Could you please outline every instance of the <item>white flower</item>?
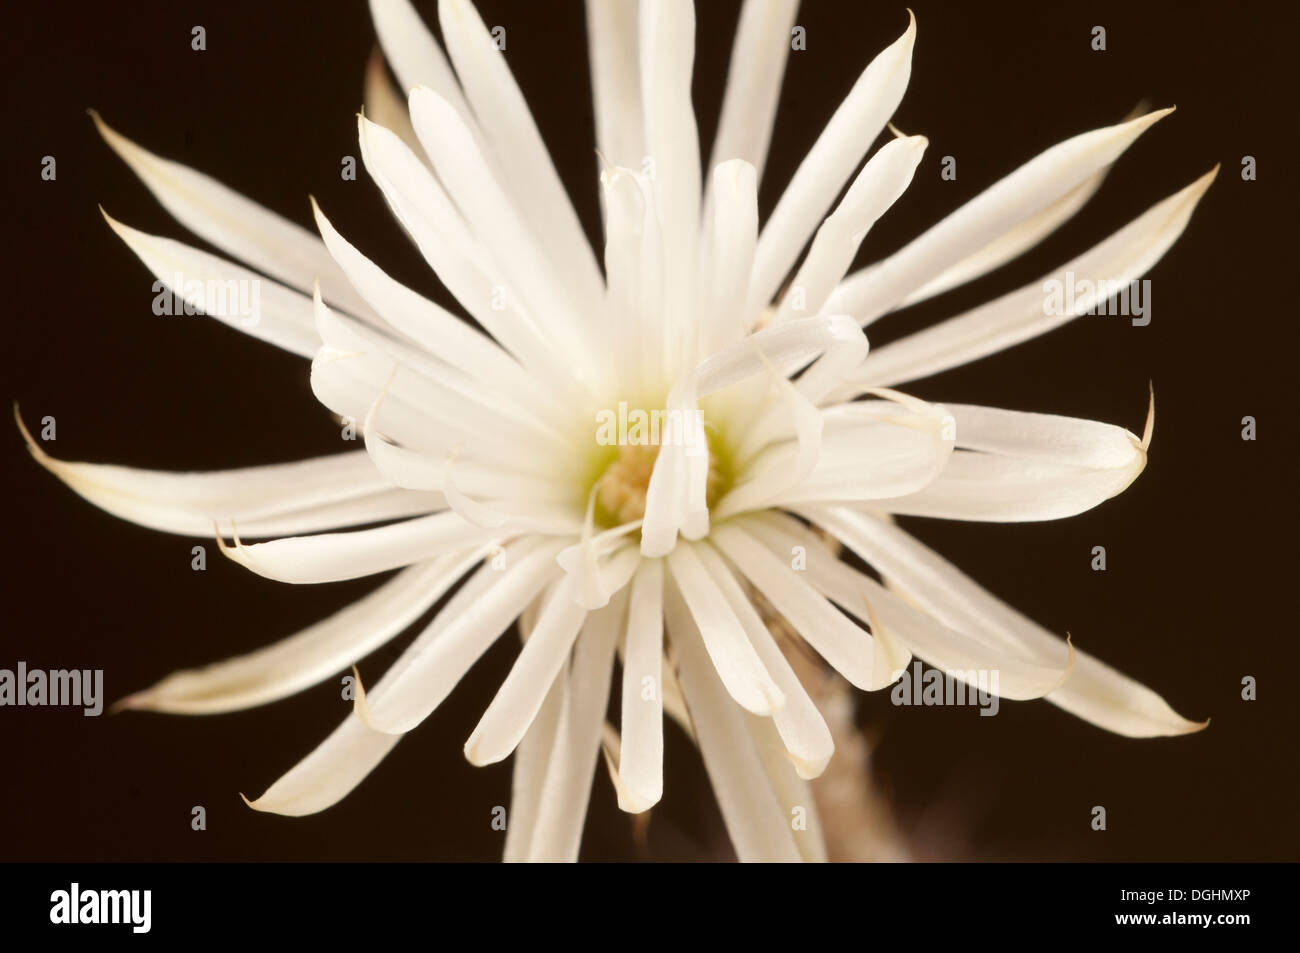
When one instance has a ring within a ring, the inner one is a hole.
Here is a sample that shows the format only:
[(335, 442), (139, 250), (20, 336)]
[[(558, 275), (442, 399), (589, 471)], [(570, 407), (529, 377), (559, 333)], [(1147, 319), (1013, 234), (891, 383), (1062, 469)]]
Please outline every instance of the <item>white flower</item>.
[[(366, 599), (255, 654), (172, 676), (123, 702), (129, 708), (204, 714), (265, 704), (332, 677), (411, 625), (464, 577), (463, 585), (340, 727), (251, 805), (288, 816), (318, 812), (342, 798), (443, 701), (480, 655), (519, 618), (525, 640), (515, 665), (464, 747), (472, 763), (494, 763), (517, 751), (506, 858), (574, 859), (601, 746), (624, 810), (645, 811), (662, 796), (662, 714), (677, 718), (696, 739), (741, 859), (822, 858), (816, 822), (792, 832), (790, 806), (813, 804), (804, 787), (832, 757), (831, 735), (767, 627), (771, 611), (859, 689), (885, 688), (913, 656), (969, 679), (994, 670), (1003, 698), (1045, 698), (1107, 730), (1140, 737), (1196, 731), (1157, 695), (1017, 614), (892, 522), (890, 513), (989, 521), (1051, 520), (1081, 512), (1122, 491), (1144, 467), (1150, 437), (1093, 421), (920, 400), (889, 388), (1007, 348), (1071, 319), (1093, 304), (1084, 294), (1063, 314), (1045, 314), (1041, 281), (869, 354), (862, 328), (885, 314), (982, 275), (1032, 246), (1086, 203), (1112, 162), (1166, 110), (1077, 136), (1040, 155), (880, 263), (845, 277), (864, 235), (908, 186), (927, 141), (897, 134), (857, 169), (900, 101), (909, 77), (915, 22), (870, 64), (810, 150), (761, 231), (755, 206), (796, 6), (791, 0), (748, 0), (739, 25), (713, 161), (704, 182), (690, 95), (695, 30), (690, 0), (588, 4), (605, 234), (603, 270), (589, 245), (504, 58), (468, 0), (441, 0), (438, 11), (451, 64), (406, 0), (371, 0), (380, 41), (409, 98), (409, 113), (376, 69), (370, 73), (368, 114), (357, 122), (364, 162), (400, 222), (477, 327), (395, 282), (313, 210), (323, 241), (196, 172), (148, 153), (100, 123), (104, 137), (179, 221), (251, 268), (107, 220), (154, 274), (213, 317), (311, 360), (311, 387), (328, 409), (360, 423), (366, 449), (289, 464), (211, 473), (163, 473), (51, 459), (28, 437), (36, 458), (87, 499), (128, 520), (176, 534), (232, 534), (226, 555), (266, 578), (313, 584), (402, 569)], [(1129, 282), (1156, 262), (1185, 226), (1213, 171), (1058, 270)], [(256, 321), (209, 289), (260, 279)], [(623, 659), (619, 731), (604, 724), (616, 653)], [(839, 559), (831, 536), (879, 572), (889, 589)], [(640, 413), (671, 426), (656, 445), (638, 442)]]

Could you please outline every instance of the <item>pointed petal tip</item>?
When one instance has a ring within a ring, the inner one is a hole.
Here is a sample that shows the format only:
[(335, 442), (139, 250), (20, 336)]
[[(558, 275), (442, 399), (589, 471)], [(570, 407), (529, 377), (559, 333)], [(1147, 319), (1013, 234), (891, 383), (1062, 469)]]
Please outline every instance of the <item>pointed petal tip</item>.
[(127, 710), (136, 711), (151, 710), (153, 706), (148, 703), (149, 694), (147, 690), (123, 697), (109, 706), (108, 713), (113, 716)]

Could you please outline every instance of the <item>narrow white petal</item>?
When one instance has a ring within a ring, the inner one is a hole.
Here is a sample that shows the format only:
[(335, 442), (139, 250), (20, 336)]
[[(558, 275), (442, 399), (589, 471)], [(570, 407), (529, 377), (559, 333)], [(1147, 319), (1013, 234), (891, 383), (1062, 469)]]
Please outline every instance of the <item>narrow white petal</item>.
[(793, 266), (799, 254), (852, 173), (900, 103), (910, 77), (912, 50), (916, 34), (915, 19), (909, 11), (909, 27), (898, 40), (879, 54), (863, 72), (846, 99), (842, 102), (789, 183), (760, 236), (746, 312), (757, 315), (774, 295)]
[[(370, 0), (370, 12), (380, 44), (405, 93), (418, 86), (426, 86), (439, 92), (465, 117), (470, 117), (471, 113), (449, 64), (436, 40), (409, 0)], [(372, 117), (382, 125), (388, 125), (377, 117)]]
[(891, 672), (873, 672), (873, 641), (871, 635), (851, 621), (811, 587), (793, 567), (792, 560), (778, 558), (735, 521), (716, 528), (711, 540), (792, 626), (827, 662), (854, 685), (865, 690), (876, 690), (889, 684)]
[(217, 471), (171, 472), (54, 459), (32, 437), (15, 410), (18, 425), (35, 460), (82, 497), (111, 514), (153, 529), (184, 535), (210, 537), (216, 528), (225, 529), (237, 524), (244, 536), (265, 536), (287, 531), (306, 532), (444, 508), (439, 494), (391, 489), (392, 484), (358, 451), (287, 463)]
[(812, 863), (824, 863), (828, 860), (824, 833), (811, 785), (804, 775), (793, 769), (787, 757), (782, 738), (775, 726), (764, 719), (749, 716), (746, 721), (758, 755), (770, 785), (787, 819), (802, 860)]
[(103, 212), (105, 220), (163, 285), (197, 311), (206, 314), (239, 331), (299, 355), (311, 357), (319, 350), (320, 340), (314, 329), (311, 298), (233, 263), (178, 241), (148, 234), (125, 225)]
[(1125, 288), (1153, 266), (1181, 234), (1197, 204), (1215, 177), (1217, 168), (1155, 206), (1110, 237), (1044, 277), (988, 303), (877, 349), (864, 363), (856, 376), (856, 384), (889, 385), (919, 379), (997, 352), (1051, 330), (1102, 303), (1114, 294), (1080, 294), (1058, 312), (1048, 306), (1052, 287), (1064, 287), (1070, 275), (1093, 282), (1101, 280), (1113, 282), (1112, 289)]
[(661, 799), (663, 787), (663, 706), (664, 686), (662, 657), (663, 649), (663, 561), (658, 559), (644, 559), (632, 583), (628, 610), (622, 684), (621, 721), (622, 742), (616, 772), (623, 784), (618, 803), (623, 810), (635, 813), (645, 811)]
[(597, 148), (609, 165), (638, 169), (645, 152), (644, 145), (638, 55), (638, 9), (636, 1), (611, 3), (606, 0), (586, 0), (586, 16), (595, 116)]
[(439, 0), (438, 10), (444, 41), (482, 134), (503, 177), (503, 183), (534, 232), (545, 241), (544, 252), (585, 306), (595, 310), (604, 293), (595, 257), (526, 102), (506, 62), (506, 58), (469, 0)]
[(1149, 127), (1173, 110), (1158, 110), (1137, 119), (1081, 134), (1050, 148), (961, 207), (865, 275), (861, 281), (845, 283), (827, 306), (854, 315), (865, 326), (893, 309), (914, 292), (952, 266), (1055, 203), (1111, 163)]
[(682, 542), (677, 546), (667, 560), (668, 569), (692, 616), (720, 678), (737, 703), (756, 714), (768, 715), (784, 706), (785, 698), (750, 642), (740, 621), (701, 561), (698, 552), (699, 545)]
[(549, 761), (528, 859), (535, 862), (572, 862), (577, 860), (605, 720), (616, 644), (627, 612), (625, 593), (620, 593), (618, 598), (608, 606), (588, 616), (575, 644), (572, 661), (567, 673), (567, 689), (563, 713)]
[(669, 418), (681, 433), (661, 445), (646, 491), (645, 511), (642, 526), (641, 553), (650, 559), (671, 553), (679, 532), (697, 538), (707, 532), (709, 513), (702, 494), (707, 477), (709, 453), (696, 397), (695, 376), (688, 372), (687, 377), (672, 389), (667, 400)]
[[(991, 594), (914, 537), (885, 520), (837, 507), (807, 513), (875, 568), (904, 596), (952, 628), (1003, 644), (1008, 650), (1029, 654), (1045, 665), (1065, 665), (1071, 650), (1060, 639)], [(1103, 728), (1132, 738), (1186, 734), (1203, 728), (1209, 723), (1184, 720), (1159, 695), (1087, 654), (1076, 650), (1070, 679), (1045, 697), (1060, 707)]]
[(377, 49), (367, 63), (364, 87), (364, 113), (371, 121), (394, 132), (417, 155), (427, 162), (411, 123), (405, 97), (389, 79), (382, 55)]
[(507, 819), (503, 862), (528, 862), (530, 849), (536, 833), (539, 809), (546, 786), (548, 770), (556, 743), (557, 734), (568, 696), (568, 671), (561, 671), (552, 685), (537, 716), (517, 749), (512, 768), (511, 802)]
[(180, 164), (156, 156), (117, 133), (92, 112), (98, 130), (110, 147), (125, 161), (161, 203), (182, 225), (250, 266), (305, 292), (319, 279), (326, 298), (345, 311), (361, 317), (372, 314), (342, 276), (318, 237), (303, 227), (285, 219), (209, 177)]
[(799, 776), (812, 779), (822, 773), (834, 751), (834, 744), (829, 729), (777, 644), (767, 626), (725, 562), (712, 546), (702, 546), (698, 549), (701, 560), (735, 613), (760, 659), (784, 695), (787, 702), (782, 709), (773, 713), (773, 721), (788, 757), (784, 766), (788, 769), (792, 763)]
[(397, 734), (411, 730), (432, 713), (488, 647), (511, 625), (546, 586), (560, 574), (553, 559), (564, 543), (526, 536), (495, 554), (451, 599), (432, 624), (413, 642), (365, 699), (358, 709), (366, 724), (379, 731)]
[(579, 530), (575, 522), (562, 523), (517, 519), (496, 527), (481, 527), (470, 523), (454, 511), (446, 511), (372, 529), (286, 538), (249, 545), (242, 545), (237, 538), (234, 548), (221, 544), (225, 554), (251, 571), (268, 578), (299, 584), (340, 581), (375, 574), (469, 547), (480, 545), (524, 531), (539, 532), (548, 535), (569, 535)]
[(200, 668), (174, 672), (156, 684), (123, 700), (120, 707), (186, 714), (209, 714), (245, 709), (280, 699), (316, 684), (359, 660), (412, 624), (484, 555), (477, 550), (448, 556), (408, 568), (359, 601), (289, 637), (254, 652)]
[(663, 247), (652, 183), (647, 177), (623, 168), (604, 169), (601, 176), (606, 235), (605, 260), (610, 321), (600, 331), (604, 347), (621, 357), (609, 372), (623, 371), (622, 379), (609, 381), (645, 394), (660, 389), (670, 378), (662, 306)]
[[(890, 512), (998, 522), (1053, 519), (1078, 514), (1124, 491), (1143, 470), (1147, 459), (1146, 442), (1121, 427), (1083, 419), (961, 405), (948, 408), (955, 419), (958, 448), (942, 472), (918, 492), (880, 503), (881, 508)], [(1154, 397), (1147, 418), (1154, 419)]]
[(411, 92), (410, 107), (414, 127), (439, 177), (477, 238), (491, 251), (495, 264), (508, 279), (500, 294), (521, 296), (523, 303), (570, 352), (574, 360), (573, 373), (590, 375), (591, 357), (583, 328), (595, 325), (600, 301), (591, 299), (567, 275), (559, 272), (549, 258), (544, 242), (527, 223), (482, 154), (469, 127), (444, 98), (428, 88), (419, 87)]
[(924, 136), (897, 137), (878, 150), (864, 166), (835, 210), (819, 227), (809, 251), (784, 295), (772, 323), (779, 323), (800, 316), (819, 313), (848, 270), (865, 236), (875, 223), (907, 189), (928, 145), (928, 141)]
[[(844, 565), (843, 569), (829, 569), (829, 554), (822, 552), (819, 579), (834, 588), (845, 609), (871, 626), (876, 643), (886, 642), (874, 659), (888, 663), (878, 672), (886, 683), (894, 681), (910, 653), (974, 689), (1013, 700), (1039, 699), (1068, 681), (1073, 669), (1073, 653), (1069, 651), (1063, 663), (1044, 664), (1025, 650), (1009, 649), (996, 640), (952, 628), (929, 614), (914, 607), (866, 575)], [(749, 521), (746, 526), (776, 553), (786, 554), (793, 545), (802, 545), (810, 555), (825, 549), (820, 540), (788, 517), (770, 514), (762, 520)], [(897, 649), (888, 644), (897, 641)]]
[(695, 39), (694, 0), (662, 0), (640, 4), (640, 64), (646, 152), (654, 164), (653, 179), (664, 240), (664, 306), (668, 321), (684, 333), (694, 326), (693, 317), (701, 198), (701, 174), (698, 136), (691, 95)]
[(757, 196), (757, 177), (753, 166), (742, 160), (729, 160), (717, 165), (710, 176), (711, 203), (706, 216), (707, 224), (702, 238), (706, 267), (702, 270), (699, 292), (702, 304), (700, 315), (702, 353), (711, 354), (726, 345), (732, 344), (748, 333), (750, 318), (743, 310), (757, 239), (758, 219)]
[(508, 675), (464, 746), (465, 756), (473, 764), (482, 766), (502, 760), (514, 750), (539, 710), (547, 690), (568, 657), (574, 641), (587, 615), (587, 611), (573, 599), (567, 577), (551, 590), (532, 631)]
[(754, 168), (756, 181), (761, 179), (773, 130), (784, 70), (790, 47), (798, 0), (747, 0), (742, 9), (732, 49), (720, 118), (709, 168), (714, 168), (727, 160), (742, 159)]
[(302, 816), (315, 813), (334, 805), (354, 789), (378, 764), (400, 739), (400, 735), (384, 734), (368, 728), (351, 713), (337, 729), (307, 756), (273, 784), (256, 800), (246, 802), (255, 810), (288, 816)]
[(790, 826), (790, 820), (772, 789), (747, 726), (746, 713), (732, 701), (714, 669), (692, 616), (673, 586), (669, 588), (665, 606), (667, 627), (702, 756), (730, 838), (741, 862), (798, 862), (801, 857)]
[(1007, 231), (964, 259), (951, 266), (909, 295), (899, 304), (900, 308), (916, 304), (973, 280), (996, 269), (1037, 245), (1084, 206), (1095, 193), (1110, 170), (1108, 165), (1052, 204)]

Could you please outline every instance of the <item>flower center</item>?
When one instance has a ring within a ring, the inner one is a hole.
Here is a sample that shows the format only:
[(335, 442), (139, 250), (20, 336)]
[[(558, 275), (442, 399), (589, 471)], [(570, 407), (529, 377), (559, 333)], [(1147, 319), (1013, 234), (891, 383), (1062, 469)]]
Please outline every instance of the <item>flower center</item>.
[[(610, 528), (644, 518), (648, 488), (661, 447), (654, 443), (635, 442), (621, 445), (605, 445), (588, 493), (594, 490), (594, 522), (601, 527)], [(711, 509), (734, 484), (730, 455), (724, 441), (706, 421), (704, 446), (697, 447), (686, 446), (688, 455), (708, 453), (708, 472), (706, 486), (706, 504)]]

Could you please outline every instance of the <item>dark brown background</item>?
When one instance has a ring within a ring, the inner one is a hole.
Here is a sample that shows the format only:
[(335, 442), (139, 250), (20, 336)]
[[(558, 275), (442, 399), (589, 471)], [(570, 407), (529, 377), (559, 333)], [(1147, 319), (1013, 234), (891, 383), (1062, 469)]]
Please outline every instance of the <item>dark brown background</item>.
[[(989, 4), (915, 1), (919, 24), (912, 83), (895, 122), (932, 140), (913, 187), (866, 240), (863, 262), (888, 251), (1060, 138), (1120, 119), (1141, 99), (1181, 107), (1126, 153), (1089, 207), (1036, 251), (983, 280), (873, 328), (876, 343), (1034, 280), (1222, 161), (1223, 171), (1183, 238), (1153, 271), (1153, 323), (1139, 329), (1118, 318), (1087, 318), (1012, 351), (912, 386), (926, 397), (1087, 416), (1141, 429), (1148, 379), (1155, 382), (1160, 414), (1149, 469), (1125, 495), (1072, 521), (1011, 526), (910, 521), (916, 532), (1030, 615), (1161, 692), (1184, 715), (1215, 719), (1202, 735), (1139, 742), (1110, 735), (1041, 702), (1007, 703), (993, 720), (966, 709), (892, 709), (885, 694), (862, 698), (861, 718), (881, 740), (875, 772), (921, 858), (1208, 860), (1297, 858), (1293, 612), (1294, 321), (1293, 21), (1288, 5), (1183, 3)], [(306, 363), (200, 317), (153, 317), (151, 276), (99, 219), (97, 201), (126, 223), (166, 235), (185, 235), (92, 131), (87, 106), (150, 149), (193, 165), (305, 225), (312, 191), (343, 233), (416, 288), (438, 291), (365, 175), (340, 181), (340, 156), (356, 153), (353, 120), (374, 35), (362, 2), (140, 3), (21, 4), (8, 12), (4, 39), (6, 284), (3, 394), (19, 400), (28, 419), (58, 418), (57, 456), (181, 470), (283, 461), (338, 448), (337, 430), (309, 392)], [(131, 715), (90, 719), (70, 709), (0, 709), (0, 859), (497, 859), (502, 836), (488, 827), (492, 805), (508, 803), (509, 765), (472, 769), (459, 750), (514, 656), (504, 639), (446, 704), (341, 805), (314, 817), (290, 820), (247, 811), (236, 792), (256, 794), (316, 744), (346, 711), (334, 681), (263, 709), (213, 718)], [(110, 701), (178, 669), (240, 653), (296, 630), (369, 590), (370, 581), (300, 589), (254, 577), (214, 553), (205, 574), (189, 569), (191, 540), (139, 529), (91, 508), (31, 462), (12, 429), (4, 439), (6, 600), (0, 666), (104, 668)], [(482, 2), (485, 21), (507, 27), (508, 55), (591, 235), (599, 234), (582, 7), (576, 3)], [(765, 213), (859, 70), (906, 26), (904, 5), (807, 2), (808, 51), (792, 54), (762, 200)], [(592, 859), (723, 857), (719, 820), (696, 756), (673, 730), (664, 803), (653, 815), (648, 852), (638, 849), (602, 775), (598, 776), (582, 856)], [(701, 2), (695, 88), (705, 154), (716, 120), (737, 4)], [(362, 663), (373, 678), (399, 653), (395, 643)], [(958, 181), (939, 181), (939, 157), (957, 156)], [(1089, 808), (1106, 805), (1110, 830), (1090, 831)], [(1089, 550), (1105, 544), (1110, 570), (1090, 572)], [(1242, 676), (1259, 678), (1259, 701), (1239, 700)], [(1258, 157), (1259, 181), (1240, 180), (1242, 155)], [(1244, 414), (1259, 418), (1258, 442), (1239, 439)], [(1108, 28), (1108, 51), (1088, 48), (1093, 24)], [(208, 51), (190, 51), (192, 25), (207, 27)], [(207, 807), (208, 831), (190, 831), (190, 808)], [(39, 180), (44, 154), (58, 158), (57, 182)]]

